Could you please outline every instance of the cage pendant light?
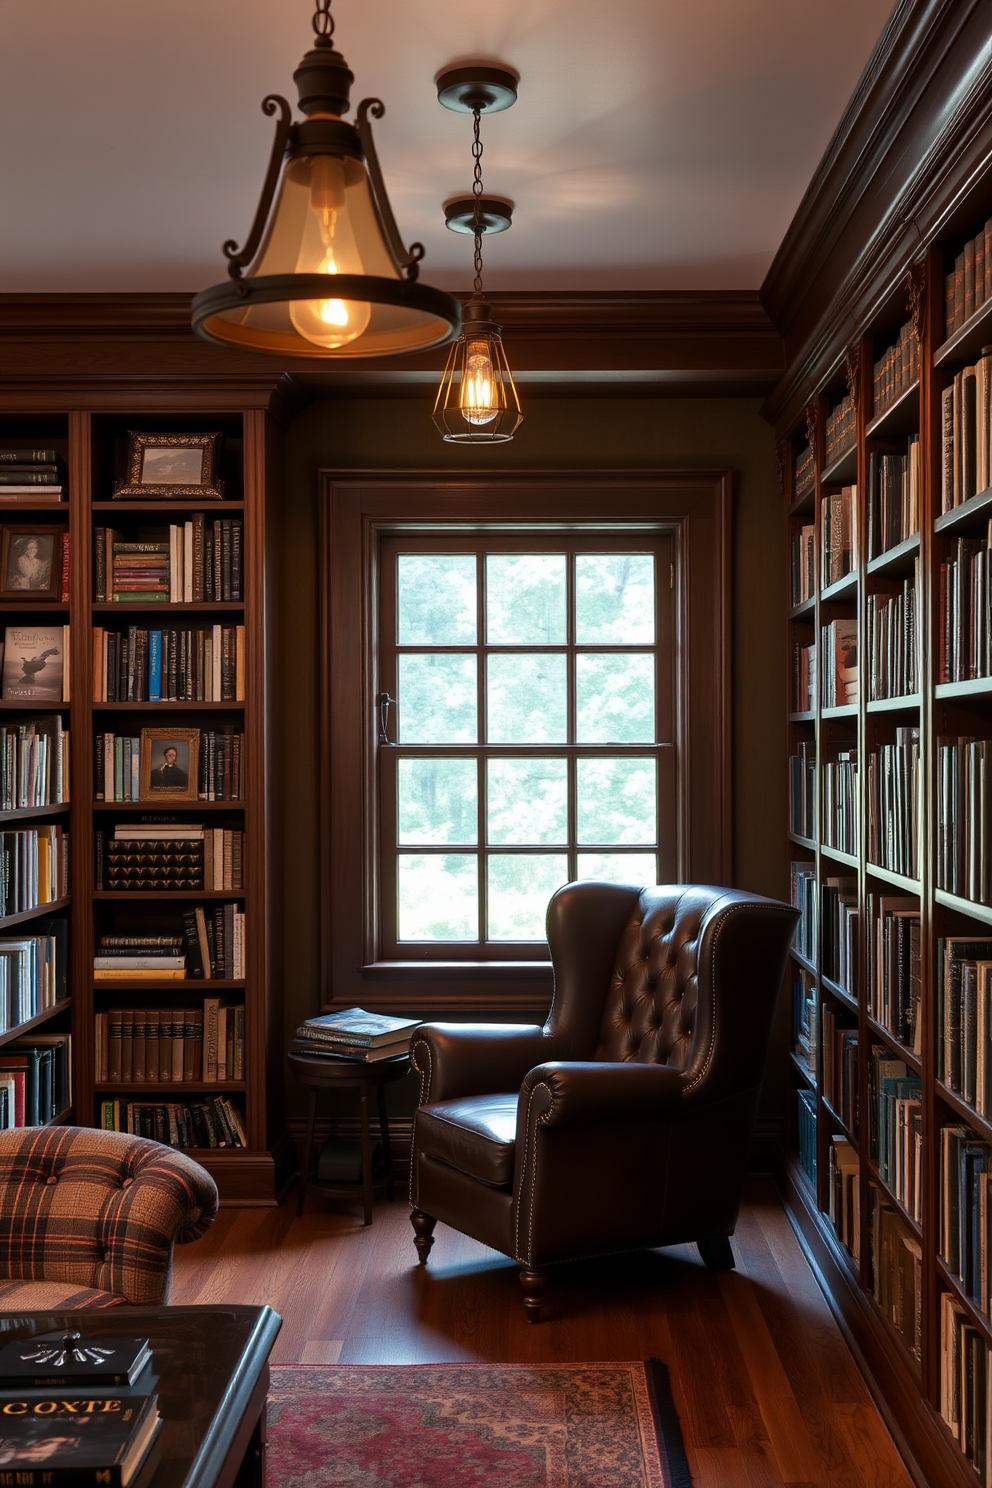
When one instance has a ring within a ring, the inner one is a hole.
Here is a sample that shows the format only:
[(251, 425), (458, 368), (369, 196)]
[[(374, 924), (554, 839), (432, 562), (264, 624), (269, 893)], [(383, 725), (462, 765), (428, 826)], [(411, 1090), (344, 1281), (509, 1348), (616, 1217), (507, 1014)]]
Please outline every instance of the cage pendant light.
[(502, 346), (501, 327), (492, 320), (492, 308), (483, 295), (482, 235), (507, 229), (512, 221), (512, 206), (501, 199), (484, 196), (480, 120), (482, 110), (508, 107), (516, 99), (516, 77), (501, 70), (476, 68), (447, 73), (437, 80), (439, 100), (447, 107), (473, 113), (473, 193), (470, 199), (449, 203), (445, 210), (447, 227), (473, 236), (475, 277), (472, 297), (464, 307), (462, 332), (451, 349), (434, 405), (433, 421), (447, 443), (498, 443), (510, 441), (523, 419), (515, 384)]
[(418, 351), (448, 342), (461, 326), (460, 306), (453, 296), (417, 282), (422, 245), (404, 246), (389, 203), (373, 141), (370, 118), (380, 119), (386, 110), (377, 98), (360, 103), (355, 126), (344, 121), (354, 76), (334, 44), (330, 0), (315, 0), (314, 42), (294, 74), (303, 119), (293, 124), (287, 99), (273, 93), (263, 100), (263, 112), (278, 117), (270, 162), (251, 230), (242, 248), (231, 239), (223, 245), (230, 279), (198, 293), (192, 304), (192, 326), (200, 336), (223, 345), (293, 358), (359, 358)]

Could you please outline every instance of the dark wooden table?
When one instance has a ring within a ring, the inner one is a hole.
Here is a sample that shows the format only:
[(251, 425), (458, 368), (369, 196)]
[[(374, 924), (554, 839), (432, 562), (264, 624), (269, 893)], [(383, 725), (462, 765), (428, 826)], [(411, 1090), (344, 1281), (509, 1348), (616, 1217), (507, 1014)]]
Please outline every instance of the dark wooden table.
[(267, 1306), (120, 1308), (47, 1314), (0, 1314), (0, 1344), (52, 1332), (78, 1331), (84, 1337), (149, 1337), (153, 1352), (152, 1364), (162, 1424), (156, 1440), (160, 1461), (149, 1488), (265, 1488), (265, 1410), (269, 1379), (268, 1357), (283, 1320)]
[[(360, 1193), (363, 1200), (364, 1224), (372, 1224), (372, 1200), (374, 1187), (385, 1186), (388, 1199), (393, 1200), (392, 1159), (384, 1086), (404, 1077), (409, 1072), (410, 1062), (407, 1054), (366, 1064), (360, 1061), (289, 1053), (288, 1058), (291, 1069), (299, 1082), (310, 1088), (304, 1158), (300, 1181), (297, 1213), (302, 1214), (306, 1193), (312, 1193), (330, 1197), (353, 1197)], [(311, 1177), (317, 1104), (320, 1089), (358, 1088), (360, 1099), (362, 1177), (359, 1182), (349, 1184), (324, 1182)], [(380, 1133), (385, 1167), (384, 1178), (374, 1179), (372, 1172), (369, 1114), (369, 1091), (374, 1088), (376, 1092)]]

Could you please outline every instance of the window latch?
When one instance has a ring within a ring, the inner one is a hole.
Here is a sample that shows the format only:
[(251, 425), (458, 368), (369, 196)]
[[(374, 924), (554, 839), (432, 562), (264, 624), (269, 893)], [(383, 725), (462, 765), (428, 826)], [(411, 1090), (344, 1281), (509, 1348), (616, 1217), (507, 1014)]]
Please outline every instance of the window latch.
[(391, 744), (387, 731), (390, 706), (395, 706), (396, 700), (391, 697), (387, 690), (377, 694), (376, 701), (379, 711), (379, 726), (378, 743), (383, 744)]

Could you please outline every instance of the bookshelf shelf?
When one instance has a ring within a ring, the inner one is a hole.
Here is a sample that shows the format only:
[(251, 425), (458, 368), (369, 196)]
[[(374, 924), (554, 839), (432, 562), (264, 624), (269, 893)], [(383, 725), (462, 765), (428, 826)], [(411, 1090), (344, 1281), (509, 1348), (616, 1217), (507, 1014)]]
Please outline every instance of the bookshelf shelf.
[(221, 614), (225, 613), (242, 614), (245, 608), (243, 603), (236, 601), (131, 602), (98, 601), (91, 606), (94, 614), (116, 614), (123, 620), (125, 616), (138, 613), (145, 615), (153, 614), (166, 615), (206, 613)]
[(992, 697), (992, 678), (985, 677), (956, 682), (938, 684), (935, 689), (935, 695), (938, 700), (974, 699)]
[(239, 901), (245, 898), (245, 890), (217, 890), (193, 889), (178, 891), (152, 890), (144, 891), (94, 890), (92, 897), (99, 901), (142, 901), (150, 905), (158, 901), (177, 902), (196, 902), (208, 900), (223, 901)]
[(820, 603), (825, 604), (851, 598), (856, 599), (859, 577), (856, 569), (820, 590)]
[(816, 850), (816, 844), (814, 840), (795, 833), (789, 833), (789, 841), (812, 852)]
[(921, 1059), (899, 1040), (897, 1035), (869, 1015), (866, 1015), (866, 1026), (874, 1038), (882, 1041), (917, 1074), (922, 1074), (923, 1067)]
[(907, 876), (868, 862), (865, 866), (865, 872), (873, 877), (893, 886), (901, 889), (908, 894), (921, 895), (921, 883), (919, 879)]
[(933, 365), (937, 368), (954, 363), (967, 363), (980, 355), (983, 345), (992, 340), (992, 301), (986, 301), (955, 333), (934, 350)]
[(33, 807), (22, 808), (0, 811), (0, 829), (7, 823), (33, 819), (54, 817), (66, 814), (70, 809), (70, 804), (66, 802)]
[(816, 717), (815, 711), (811, 710), (789, 713), (789, 721), (793, 723), (814, 722)]
[(95, 513), (114, 513), (123, 520), (130, 513), (148, 514), (153, 513), (159, 516), (161, 525), (169, 526), (170, 514), (180, 514), (192, 511), (204, 511), (213, 516), (220, 517), (231, 514), (241, 514), (245, 509), (245, 502), (225, 499), (221, 501), (190, 498), (180, 500), (170, 499), (160, 501), (93, 501), (90, 509)]
[(142, 1097), (151, 1094), (167, 1096), (171, 1095), (176, 1099), (183, 1099), (186, 1093), (215, 1094), (245, 1093), (247, 1086), (245, 1081), (193, 1081), (185, 1078), (181, 1081), (149, 1081), (135, 1082), (94, 1080), (94, 1091), (101, 1095), (113, 1094), (122, 1100), (126, 1098), (140, 1101)]
[(32, 1031), (43, 1027), (61, 1014), (70, 1012), (72, 1004), (72, 998), (66, 998), (60, 1000), (33, 1017), (0, 1034), (0, 1048), (19, 1039)]
[(985, 524), (992, 513), (992, 486), (936, 517), (933, 530), (938, 533), (952, 532), (956, 529)]
[(867, 710), (868, 714), (877, 713), (887, 713), (909, 711), (918, 712), (922, 704), (922, 699), (919, 693), (897, 697), (871, 700), (867, 704)]
[(69, 906), (71, 898), (67, 897), (40, 905), (33, 909), (9, 916), (0, 917), (0, 930), (20, 924), (28, 923), (33, 920), (40, 918), (48, 917)]
[(823, 989), (829, 993), (833, 998), (852, 1010), (857, 1011), (857, 999), (845, 988), (821, 974), (821, 981)]
[(184, 814), (198, 814), (216, 812), (228, 812), (243, 813), (246, 803), (244, 799), (224, 801), (205, 801), (201, 800), (177, 803), (166, 808), (163, 804), (153, 801), (126, 802), (96, 799), (91, 802), (93, 811), (120, 813), (153, 814), (158, 815), (167, 809), (170, 816), (178, 809)]
[(857, 856), (824, 843), (821, 848), (823, 856), (847, 866), (857, 868), (859, 864), (859, 860)]
[(983, 1141), (992, 1141), (992, 1118), (980, 1114), (962, 1098), (940, 1081), (935, 1081), (935, 1092), (938, 1099), (942, 1102), (958, 1117), (968, 1122)]
[(811, 596), (810, 598), (793, 607), (788, 613), (789, 620), (799, 620), (805, 618), (813, 619), (815, 611), (815, 596)]
[(147, 703), (94, 701), (92, 705), (93, 712), (157, 713), (174, 712), (207, 713), (221, 711), (245, 711), (246, 705), (245, 701), (215, 701), (211, 702), (193, 701), (176, 702), (168, 701)]
[(858, 1139), (848, 1126), (841, 1115), (837, 1112), (835, 1108), (825, 1097), (821, 1096), (822, 1105), (825, 1112), (841, 1134), (847, 1137), (854, 1148), (858, 1150)]
[(790, 952), (791, 957), (806, 970), (815, 973), (817, 969), (816, 965), (804, 956), (793, 946)]
[(137, 992), (154, 993), (157, 997), (167, 991), (188, 1000), (191, 993), (206, 996), (231, 990), (243, 990), (246, 986), (245, 979), (232, 979), (187, 977), (174, 979), (150, 978), (129, 980), (125, 978), (109, 980), (93, 977), (93, 986), (102, 992), (127, 991), (130, 997)]
[(794, 1052), (790, 1052), (790, 1058), (797, 1072), (809, 1086), (814, 1087), (816, 1082), (814, 1073), (810, 1070)]
[(981, 921), (986, 924), (992, 925), (992, 907), (985, 905), (951, 894), (945, 890), (937, 889), (934, 895), (936, 903), (945, 908)]
[(919, 428), (920, 382), (918, 378), (898, 396), (894, 401), (867, 424), (865, 431), (865, 439), (888, 438), (915, 433)]
[(857, 475), (857, 445), (854, 444), (837, 456), (830, 465), (823, 469), (820, 477), (821, 485), (839, 485), (854, 481)]
[(821, 716), (826, 720), (837, 719), (858, 719), (858, 704), (854, 704), (845, 704), (823, 708)]
[(874, 575), (892, 573), (912, 573), (915, 559), (919, 553), (921, 544), (920, 533), (915, 533), (902, 542), (878, 555), (867, 563), (866, 570), (868, 575)]
[(992, 1348), (992, 1324), (986, 1315), (965, 1292), (960, 1280), (951, 1270), (942, 1257), (938, 1256), (935, 1263), (936, 1274), (946, 1290), (952, 1292), (959, 1303), (963, 1305), (969, 1317), (970, 1322), (982, 1332), (987, 1344)]
[(790, 517), (798, 517), (812, 512), (815, 502), (816, 494), (815, 485), (811, 485), (795, 498), (788, 507), (788, 513)]

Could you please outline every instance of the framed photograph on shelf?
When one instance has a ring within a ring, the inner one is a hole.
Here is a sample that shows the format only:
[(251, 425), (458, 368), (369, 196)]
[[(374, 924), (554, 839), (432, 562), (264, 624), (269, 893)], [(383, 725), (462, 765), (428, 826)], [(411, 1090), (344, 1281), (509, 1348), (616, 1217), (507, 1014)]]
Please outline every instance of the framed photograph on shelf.
[(14, 526), (4, 524), (0, 532), (0, 597), (59, 600), (62, 588), (63, 527), (47, 526)]
[(115, 485), (114, 499), (151, 500), (187, 499), (223, 500), (223, 483), (219, 476), (220, 433), (184, 434), (180, 433), (152, 434), (130, 431), (128, 436), (127, 477)]
[(139, 793), (141, 801), (171, 800), (194, 801), (198, 800), (200, 729), (166, 728), (143, 728), (140, 737), (140, 762)]

